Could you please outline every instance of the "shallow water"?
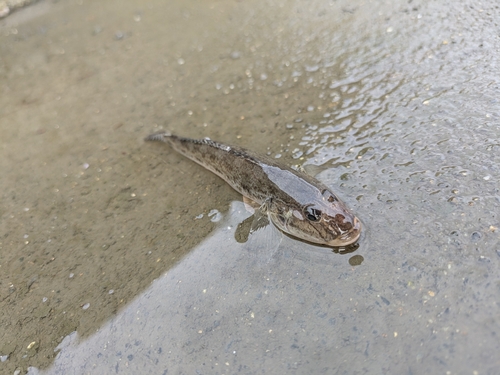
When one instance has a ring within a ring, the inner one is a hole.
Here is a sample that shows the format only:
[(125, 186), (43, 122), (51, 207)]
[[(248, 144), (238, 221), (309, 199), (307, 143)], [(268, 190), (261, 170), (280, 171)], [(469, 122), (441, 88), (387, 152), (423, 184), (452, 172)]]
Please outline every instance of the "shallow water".
[[(0, 368), (7, 373), (202, 373), (241, 373), (498, 374), (500, 333), (499, 163), (499, 148), (498, 7), (495, 2), (388, 1), (384, 2), (195, 2), (76, 1), (55, 3), (43, 1), (0, 20), (0, 127), (1, 131), (0, 272)], [(163, 145), (143, 144), (143, 137), (162, 126), (185, 136), (210, 138), (240, 145), (280, 158), (284, 163), (299, 164), (333, 188), (362, 220), (365, 228), (355, 253), (340, 254), (267, 231), (257, 232), (243, 245), (234, 239), (238, 225), (248, 216), (237, 195), (222, 181)], [(211, 210), (221, 213), (221, 221), (212, 221)]]

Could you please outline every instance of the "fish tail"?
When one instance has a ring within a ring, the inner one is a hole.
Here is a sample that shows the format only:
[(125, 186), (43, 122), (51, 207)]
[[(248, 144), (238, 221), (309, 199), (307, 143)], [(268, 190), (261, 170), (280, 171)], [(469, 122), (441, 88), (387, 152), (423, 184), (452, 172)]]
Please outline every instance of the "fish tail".
[(170, 132), (166, 131), (162, 131), (160, 132), (154, 133), (147, 136), (144, 140), (147, 141), (156, 141), (167, 142), (167, 139), (165, 139), (172, 136), (172, 134)]

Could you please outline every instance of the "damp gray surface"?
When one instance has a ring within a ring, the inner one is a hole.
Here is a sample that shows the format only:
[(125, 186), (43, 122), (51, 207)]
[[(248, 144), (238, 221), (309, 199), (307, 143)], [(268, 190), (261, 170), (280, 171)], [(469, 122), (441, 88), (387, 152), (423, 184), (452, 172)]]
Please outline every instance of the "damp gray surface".
[[(177, 1), (40, 1), (0, 20), (0, 341), (0, 372), (8, 374), (105, 374), (109, 373), (208, 374), (258, 373), (335, 374), (497, 374), (499, 370), (500, 330), (499, 115), (499, 7), (495, 1), (417, 1)], [(252, 235), (246, 243), (236, 242), (238, 225), (248, 216), (238, 196), (223, 181), (161, 144), (144, 144), (143, 137), (161, 128), (189, 137), (209, 137), (271, 155), (290, 165), (300, 165), (333, 188), (365, 225), (357, 250), (348, 253), (301, 243), (267, 228)]]

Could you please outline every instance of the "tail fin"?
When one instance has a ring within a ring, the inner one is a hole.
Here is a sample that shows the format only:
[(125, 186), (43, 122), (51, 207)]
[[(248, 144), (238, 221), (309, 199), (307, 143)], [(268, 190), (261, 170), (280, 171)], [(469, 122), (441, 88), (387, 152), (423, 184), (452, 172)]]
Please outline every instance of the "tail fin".
[(147, 141), (156, 141), (167, 142), (166, 139), (166, 138), (171, 136), (171, 134), (170, 132), (162, 131), (160, 132), (154, 133), (147, 136), (144, 140)]

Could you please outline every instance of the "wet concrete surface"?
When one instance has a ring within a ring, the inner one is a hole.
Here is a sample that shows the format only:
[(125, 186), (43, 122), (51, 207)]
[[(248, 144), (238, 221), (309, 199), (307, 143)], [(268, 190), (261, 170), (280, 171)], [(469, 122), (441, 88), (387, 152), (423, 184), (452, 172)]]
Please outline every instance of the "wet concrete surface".
[(22, 8), (35, 3), (38, 0), (1, 0), (0, 3), (0, 18), (2, 18), (6, 17), (11, 14), (15, 11)]
[[(498, 5), (494, 2), (391, 1), (371, 3), (354, 1), (180, 2), (84, 1), (41, 1), (0, 20), (0, 193), (0, 368), (2, 373), (94, 374), (115, 373), (187, 373), (490, 374), (498, 374), (500, 341), (499, 152)], [(143, 137), (161, 127), (189, 137), (208, 137), (268, 153), (290, 164), (300, 164), (334, 189), (362, 220), (365, 228), (355, 253), (340, 254), (283, 236), (277, 246), (272, 228), (251, 235), (246, 244), (235, 241), (236, 227), (247, 217), (239, 198), (223, 181), (162, 145), (142, 143)], [(216, 209), (223, 219), (215, 223), (208, 214)]]

